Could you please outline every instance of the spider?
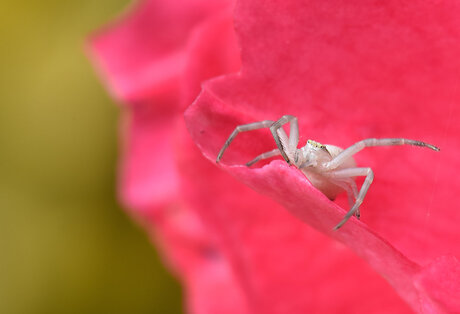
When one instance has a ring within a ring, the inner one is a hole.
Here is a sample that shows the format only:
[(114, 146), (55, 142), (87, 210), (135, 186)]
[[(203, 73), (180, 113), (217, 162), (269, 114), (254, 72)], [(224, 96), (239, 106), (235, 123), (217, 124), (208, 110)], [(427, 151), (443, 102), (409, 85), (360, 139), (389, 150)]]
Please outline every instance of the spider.
[[(297, 117), (290, 115), (285, 115), (276, 121), (268, 120), (237, 126), (231, 134), (218, 154), (216, 161), (218, 164), (225, 151), (238, 133), (265, 128), (269, 128), (276, 142), (277, 148), (262, 154), (245, 164), (249, 167), (261, 160), (276, 156), (280, 154), (289, 165), (293, 165), (303, 172), (308, 180), (331, 200), (335, 199), (338, 193), (345, 190), (348, 196), (348, 200), (351, 208), (344, 217), (332, 230), (336, 230), (342, 227), (354, 214), (358, 220), (360, 216), (359, 208), (374, 178), (373, 170), (368, 167), (357, 167), (352, 156), (366, 147), (380, 146), (407, 145), (426, 147), (436, 151), (441, 150), (437, 147), (424, 142), (401, 138), (385, 138), (381, 139), (371, 138), (362, 140), (345, 149), (332, 145), (325, 145), (309, 139), (303, 148), (297, 148), (299, 140), (299, 130)], [(359, 176), (365, 176), (365, 180), (359, 191), (353, 178)], [(286, 123), (290, 123), (290, 132), (288, 136), (283, 128)]]

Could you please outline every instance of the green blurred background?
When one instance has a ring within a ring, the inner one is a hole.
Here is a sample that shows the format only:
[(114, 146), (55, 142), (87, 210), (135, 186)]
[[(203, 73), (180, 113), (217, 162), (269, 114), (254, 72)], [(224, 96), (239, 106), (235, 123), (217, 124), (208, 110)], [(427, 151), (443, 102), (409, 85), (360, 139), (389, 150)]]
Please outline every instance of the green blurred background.
[(179, 285), (165, 270), (143, 231), (132, 222), (117, 204), (115, 193), (115, 172), (117, 153), (117, 108), (100, 83), (83, 51), (85, 37), (90, 32), (110, 20), (123, 10), (130, 1), (122, 0), (39, 1), (35, 0), (23, 1), (1, 0), (0, 11), (0, 306), (0, 313), (180, 313), (182, 308)]

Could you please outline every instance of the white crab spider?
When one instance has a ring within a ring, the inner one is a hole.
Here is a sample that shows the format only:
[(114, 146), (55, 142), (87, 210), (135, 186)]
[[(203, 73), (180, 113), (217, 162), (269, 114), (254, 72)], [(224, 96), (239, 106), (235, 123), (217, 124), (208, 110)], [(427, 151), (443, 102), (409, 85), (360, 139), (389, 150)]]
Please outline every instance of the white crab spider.
[[(293, 165), (303, 172), (309, 181), (329, 198), (334, 199), (341, 190), (346, 190), (351, 208), (340, 222), (333, 229), (338, 230), (354, 214), (359, 220), (360, 214), (359, 209), (374, 177), (372, 169), (367, 167), (357, 167), (352, 156), (366, 147), (378, 146), (407, 145), (423, 146), (439, 152), (438, 147), (423, 142), (401, 138), (392, 138), (378, 139), (372, 138), (361, 140), (344, 150), (337, 146), (321, 144), (310, 139), (303, 148), (297, 148), (299, 137), (298, 121), (296, 117), (289, 115), (285, 115), (277, 121), (268, 120), (237, 126), (227, 140), (217, 156), (216, 163), (220, 161), (224, 152), (238, 133), (265, 128), (269, 128), (277, 144), (277, 148), (261, 154), (245, 165), (250, 166), (257, 162), (280, 154), (288, 164)], [(359, 192), (353, 178), (359, 176), (366, 176), (365, 180)], [(290, 122), (290, 132), (288, 136), (282, 126)]]

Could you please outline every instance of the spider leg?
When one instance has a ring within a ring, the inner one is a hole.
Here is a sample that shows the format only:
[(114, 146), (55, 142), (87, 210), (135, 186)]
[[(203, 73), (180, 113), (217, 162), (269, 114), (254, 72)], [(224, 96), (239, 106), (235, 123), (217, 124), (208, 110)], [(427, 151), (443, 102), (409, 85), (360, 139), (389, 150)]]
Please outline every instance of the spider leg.
[(401, 138), (386, 138), (382, 139), (368, 138), (370, 139), (365, 139), (356, 143), (344, 150), (333, 159), (326, 164), (325, 166), (327, 170), (332, 170), (338, 167), (347, 160), (353, 155), (357, 153), (366, 147), (383, 146), (409, 145), (424, 147), (437, 151), (441, 150), (439, 148), (433, 145), (424, 142)]
[(357, 199), (358, 195), (358, 191), (356, 183), (353, 178), (352, 180), (351, 178), (346, 181), (350, 184), (350, 185), (352, 189), (353, 194), (355, 199)]
[[(351, 178), (345, 178), (341, 179), (333, 179), (332, 182), (337, 185), (343, 189), (347, 192), (348, 201), (350, 208), (352, 208), (355, 202), (358, 197), (358, 192), (356, 182)], [(359, 208), (355, 211), (355, 215), (359, 220), (360, 216), (360, 213)]]
[(355, 199), (350, 186), (345, 181), (339, 180), (332, 180), (331, 182), (336, 185), (343, 189), (345, 191), (346, 191), (348, 199), (348, 202), (351, 208), (355, 202)]
[(344, 217), (333, 229), (336, 230), (340, 228), (344, 224), (359, 210), (360, 205), (361, 205), (366, 194), (373, 180), (374, 176), (373, 172), (371, 168), (347, 168), (343, 169), (334, 171), (327, 173), (328, 176), (334, 179), (349, 178), (357, 176), (366, 176), (365, 180), (358, 194), (358, 196), (354, 204)]
[[(298, 122), (297, 117), (290, 115), (285, 115), (277, 121), (271, 125), (270, 130), (280, 151), (282, 156), (289, 165), (294, 158), (294, 153), (297, 148), (298, 143), (299, 139), (299, 133)], [(288, 137), (282, 126), (287, 123), (290, 123), (290, 133)]]
[(228, 147), (230, 144), (238, 134), (238, 133), (243, 132), (266, 128), (270, 127), (274, 122), (275, 121), (269, 120), (263, 120), (265, 121), (258, 122), (242, 125), (237, 126), (233, 132), (231, 134), (220, 151), (216, 159), (217, 164), (218, 163), (222, 157), (224, 152)]
[(258, 156), (246, 164), (246, 166), (250, 167), (251, 166), (257, 162), (261, 160), (266, 159), (271, 157), (276, 156), (281, 154), (281, 151), (277, 148), (270, 151), (264, 153)]
[[(354, 200), (355, 200), (355, 202), (358, 197), (358, 191), (357, 186), (355, 180), (350, 178), (346, 181), (349, 182), (351, 188), (354, 196)], [(358, 218), (356, 219), (360, 219), (360, 212), (359, 208), (358, 208), (355, 213), (355, 216)], [(351, 204), (350, 205), (350, 209), (354, 203), (354, 202)]]

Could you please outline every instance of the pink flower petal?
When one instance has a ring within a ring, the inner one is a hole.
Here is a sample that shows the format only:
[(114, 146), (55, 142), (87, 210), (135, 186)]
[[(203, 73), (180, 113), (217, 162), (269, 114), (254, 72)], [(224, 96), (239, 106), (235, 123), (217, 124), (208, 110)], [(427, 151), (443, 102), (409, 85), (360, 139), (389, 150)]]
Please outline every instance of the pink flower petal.
[[(174, 148), (177, 124), (182, 122), (179, 115), (181, 104), (184, 72), (188, 71), (189, 49), (194, 49), (195, 34), (211, 13), (221, 15), (221, 11), (228, 12), (228, 2), (214, 3), (206, 1), (170, 1), (167, 6), (161, 1), (144, 1), (122, 22), (92, 38), (93, 59), (100, 69), (114, 95), (122, 101), (133, 105), (124, 114), (122, 133), (124, 139), (120, 191), (123, 200), (131, 209), (134, 217), (151, 231), (156, 242), (161, 246), (171, 268), (180, 276), (186, 287), (187, 300), (186, 307), (192, 313), (200, 314), (227, 313), (246, 313), (247, 307), (239, 283), (234, 277), (233, 271), (225, 257), (216, 258), (220, 253), (219, 245), (195, 213), (180, 200), (179, 176), (176, 168)], [(222, 71), (217, 66), (214, 71)], [(216, 73), (208, 70), (208, 75)], [(240, 60), (236, 53), (234, 59)], [(185, 44), (189, 39), (192, 44)]]
[(159, 115), (151, 112), (150, 106), (139, 105), (131, 109), (130, 113), (125, 113), (125, 125), (122, 131), (125, 139), (122, 152), (123, 158), (120, 171), (120, 193), (123, 203), (136, 210), (141, 214), (146, 214), (155, 208), (160, 208), (177, 199), (179, 191), (179, 175), (176, 170), (172, 145), (174, 136), (172, 130), (177, 122), (177, 117), (172, 114)]
[[(121, 23), (95, 37), (93, 41), (97, 61), (113, 93), (122, 101), (131, 104), (122, 174), (123, 198), (144, 220), (166, 252), (169, 262), (185, 283), (188, 297), (188, 309), (193, 313), (301, 313), (309, 312), (405, 313), (409, 311), (388, 284), (346, 248), (311, 229), (272, 201), (243, 186), (202, 158), (186, 134), (178, 114), (195, 96), (203, 80), (222, 73), (234, 72), (239, 66), (233, 35), (226, 17), (227, 3), (208, 1), (144, 1)], [(378, 78), (386, 65), (373, 69), (360, 61), (379, 59), (379, 51), (389, 54), (394, 53), (390, 47), (379, 48), (373, 59), (363, 52), (358, 60), (348, 49), (334, 51), (341, 41), (333, 40), (325, 45), (316, 38), (315, 29), (322, 25), (326, 35), (354, 20), (379, 16), (378, 8), (372, 15), (364, 4), (359, 4), (358, 19), (340, 2), (346, 22), (335, 26), (326, 3), (311, 4), (306, 13), (293, 1), (254, 3), (242, 1), (236, 15), (243, 51), (244, 68), (241, 75), (231, 76), (209, 83), (199, 103), (187, 113), (189, 129), (206, 154), (213, 158), (234, 125), (263, 117), (278, 118), (287, 109), (300, 117), (303, 130), (309, 130), (314, 138), (345, 145), (370, 134), (418, 136), (426, 140), (439, 140), (440, 131), (445, 137), (439, 145), (450, 148), (445, 158), (399, 147), (398, 155), (383, 149), (376, 154), (363, 153), (358, 162), (373, 166), (380, 181), (389, 184), (392, 197), (388, 198), (388, 186), (378, 186), (376, 181), (363, 207), (363, 221), (391, 242), (392, 246), (360, 222), (350, 220), (338, 238), (367, 259), (371, 266), (387, 276), (391, 284), (417, 310), (434, 312), (456, 308), (455, 276), (445, 285), (437, 285), (434, 279), (454, 267), (454, 263), (441, 262), (430, 268), (420, 267), (440, 255), (458, 252), (452, 244), (458, 238), (449, 194), (459, 183), (444, 180), (457, 161), (453, 157), (458, 152), (454, 134), (458, 130), (456, 106), (447, 107), (449, 120), (436, 121), (445, 113), (445, 105), (414, 115), (415, 103), (400, 91), (392, 94), (393, 88), (411, 77), (392, 83)], [(328, 233), (330, 225), (341, 218), (343, 210), (314, 189), (297, 171), (279, 162), (255, 171), (239, 167), (225, 168), (257, 190), (272, 197), (303, 220)], [(255, 143), (253, 135), (244, 134), (232, 146), (224, 160), (239, 163), (274, 144), (267, 134)], [(448, 87), (440, 92), (422, 88), (416, 99), (426, 104), (425, 96), (433, 94), (448, 99), (452, 91), (443, 71), (448, 70), (452, 82), (454, 71), (444, 66), (439, 70), (440, 82)], [(429, 190), (426, 185), (433, 168), (438, 177), (429, 182), (444, 189)], [(299, 20), (313, 23), (304, 29), (291, 29)], [(370, 43), (355, 41), (358, 51), (365, 52)], [(363, 110), (363, 104), (386, 104), (383, 111), (373, 107)], [(430, 128), (421, 133), (418, 125), (433, 120)], [(407, 209), (413, 205), (426, 209), (424, 215)], [(429, 191), (436, 203), (424, 208)], [(404, 195), (396, 193), (410, 185), (415, 187)], [(394, 105), (397, 100), (408, 100), (401, 109)], [(432, 84), (431, 77), (412, 75)], [(343, 42), (354, 37), (344, 31)], [(436, 223), (428, 226), (427, 213)], [(300, 40), (309, 42), (302, 45), (290, 45)], [(390, 77), (394, 67), (381, 75)], [(374, 79), (368, 82), (362, 79), (368, 74)], [(417, 91), (421, 84), (406, 87)], [(404, 258), (392, 245), (412, 259)], [(316, 11), (324, 11), (328, 16), (322, 17)], [(298, 47), (306, 50), (298, 57)], [(430, 73), (435, 67), (419, 71)]]
[(238, 280), (242, 285), (252, 313), (303, 313), (307, 312), (320, 313), (410, 313), (409, 308), (399, 298), (387, 283), (381, 278), (362, 260), (356, 256), (347, 248), (317, 232), (295, 218), (278, 204), (271, 200), (240, 184), (236, 180), (203, 159), (190, 142), (182, 141), (184, 150), (179, 161), (187, 203), (200, 215), (222, 244), (222, 248), (232, 265)]
[(439, 258), (422, 270), (417, 279), (417, 283), (419, 286), (429, 297), (421, 300), (421, 302), (427, 302), (426, 308), (430, 308), (435, 309), (439, 307), (446, 312), (451, 313), (456, 313), (460, 307), (460, 282), (458, 279), (460, 278), (460, 263), (454, 256)]
[(186, 50), (186, 43), (193, 29), (213, 14), (218, 14), (229, 7), (231, 1), (185, 0), (173, 0), (169, 1), (153, 0), (144, 0), (137, 3), (137, 7), (119, 22), (94, 35), (91, 40), (91, 47), (95, 53), (94, 57), (100, 69), (105, 75), (110, 89), (115, 96), (125, 102), (134, 103), (149, 101), (156, 101), (156, 110), (170, 107), (170, 101), (175, 102), (178, 96), (179, 79), (182, 74), (187, 57)]
[(179, 203), (161, 211), (156, 211), (155, 217), (147, 221), (147, 229), (151, 231), (152, 238), (162, 250), (168, 264), (180, 278), (185, 286), (186, 306), (189, 313), (205, 314), (224, 313), (222, 314), (239, 313), (246, 314), (248, 311), (245, 297), (240, 283), (227, 259), (223, 254), (221, 246), (213, 234), (208, 231), (196, 214), (188, 205)]
[[(421, 266), (442, 255), (460, 256), (458, 221), (452, 196), (460, 186), (460, 178), (451, 175), (452, 169), (459, 169), (460, 161), (454, 157), (459, 155), (460, 113), (455, 103), (460, 100), (457, 84), (460, 62), (459, 5), (454, 1), (438, 3), (419, 1), (404, 4), (394, 1), (382, 3), (302, 1), (265, 1), (263, 8), (258, 1), (240, 1), (235, 15), (238, 34), (242, 47), (243, 68), (240, 74), (217, 79), (207, 84), (198, 101), (185, 115), (192, 136), (207, 157), (213, 161), (227, 137), (236, 125), (266, 119), (276, 119), (285, 114), (293, 114), (299, 117), (301, 131), (308, 132), (308, 136), (321, 142), (346, 146), (365, 137), (404, 137), (421, 139), (441, 146), (441, 153), (407, 147), (370, 149), (357, 156), (358, 164), (374, 168), (376, 179), (362, 207), (363, 223), (352, 219), (339, 232), (331, 233), (331, 229), (344, 214), (344, 210), (331, 202), (308, 183), (298, 171), (278, 161), (258, 170), (224, 166), (232, 174), (258, 191), (275, 199), (302, 220), (340, 240), (368, 261), (370, 265), (385, 277), (416, 311), (431, 310), (420, 300), (419, 293), (432, 298), (433, 293), (414, 284), (415, 277)], [(254, 133), (239, 136), (224, 158), (223, 163), (243, 164), (259, 153), (272, 149), (274, 145), (268, 134)], [(455, 290), (445, 290), (445, 294), (457, 295)]]
[[(196, 30), (209, 19), (215, 19), (214, 15), (219, 16), (230, 10), (231, 1), (183, 0), (166, 1), (150, 0), (137, 3), (133, 11), (126, 15), (122, 20), (92, 36), (91, 41), (92, 58), (106, 80), (108, 87), (121, 102), (137, 105), (125, 117), (123, 161), (121, 167), (121, 177), (120, 192), (123, 202), (140, 213), (163, 206), (177, 198), (179, 176), (176, 172), (173, 155), (173, 138), (174, 134), (171, 130), (176, 123), (186, 98), (195, 97), (198, 92), (194, 89), (186, 96), (179, 96), (186, 93), (183, 89), (184, 72), (190, 72), (190, 49), (195, 49), (193, 44)], [(224, 69), (213, 69), (215, 74)]]
[[(372, 309), (379, 308), (384, 313), (407, 313), (408, 309), (386, 283), (366, 265), (348, 250), (314, 231), (294, 219), (278, 205), (272, 201), (243, 186), (205, 160), (183, 129), (178, 138), (178, 156), (177, 160), (183, 188), (183, 195), (189, 207), (200, 216), (221, 244), (219, 255), (227, 256), (238, 280), (243, 287), (252, 313), (302, 313), (312, 309), (322, 313), (335, 313), (343, 309), (355, 313), (367, 313)], [(233, 42), (232, 25), (226, 17), (219, 17), (200, 28), (190, 46), (190, 65), (184, 80), (184, 90), (197, 91), (203, 80), (210, 76), (210, 71), (215, 73), (235, 71), (240, 63), (235, 59), (236, 49)], [(355, 287), (351, 293), (344, 292), (344, 287), (353, 286), (357, 279), (367, 282), (367, 286)], [(341, 267), (347, 267), (349, 271), (342, 274), (335, 271)], [(277, 214), (267, 213), (267, 208), (277, 210)], [(292, 269), (303, 269), (294, 275)], [(335, 302), (327, 302), (332, 297)]]

